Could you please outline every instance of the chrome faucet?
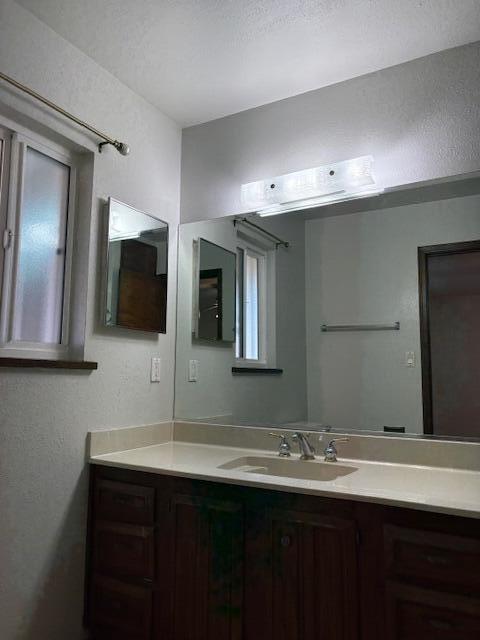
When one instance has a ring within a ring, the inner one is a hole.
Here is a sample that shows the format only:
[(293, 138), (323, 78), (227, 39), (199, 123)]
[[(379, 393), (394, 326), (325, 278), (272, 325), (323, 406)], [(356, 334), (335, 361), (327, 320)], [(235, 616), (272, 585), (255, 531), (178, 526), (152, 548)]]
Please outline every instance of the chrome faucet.
[(278, 454), (279, 457), (290, 457), (291, 453), (291, 448), (286, 435), (270, 432), (269, 435), (280, 439)]
[(324, 460), (328, 462), (337, 462), (337, 453), (336, 443), (343, 442), (348, 442), (350, 438), (345, 437), (332, 439), (324, 450)]
[(307, 437), (310, 434), (305, 434), (301, 432), (295, 432), (292, 437), (293, 440), (297, 442), (300, 450), (300, 460), (311, 460), (315, 459), (315, 449), (310, 443)]

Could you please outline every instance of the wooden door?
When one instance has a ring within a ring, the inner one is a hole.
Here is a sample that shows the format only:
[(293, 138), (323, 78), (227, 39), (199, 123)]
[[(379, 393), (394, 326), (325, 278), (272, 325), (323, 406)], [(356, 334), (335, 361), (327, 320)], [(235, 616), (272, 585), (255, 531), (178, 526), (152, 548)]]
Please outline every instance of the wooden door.
[(480, 374), (480, 339), (478, 318), (480, 313), (480, 240), (466, 242), (418, 247), (419, 271), (420, 317), (421, 341), (424, 432), (442, 436), (479, 437), (480, 401), (476, 383)]
[(171, 498), (167, 515), (160, 517), (159, 534), (159, 557), (158, 572), (161, 576), (155, 611), (157, 617), (155, 637), (172, 640), (242, 640), (243, 550), (243, 509), (241, 503), (202, 496), (174, 493)]
[(167, 279), (166, 274), (157, 274), (157, 247), (135, 240), (124, 240), (121, 247), (121, 259), (118, 284), (118, 299), (117, 324), (127, 328), (147, 331), (164, 333), (166, 329)]
[(269, 509), (264, 514), (258, 513), (250, 514), (247, 521), (246, 615), (245, 640), (353, 640), (359, 637), (358, 604), (358, 580), (355, 523), (349, 519), (313, 513)]

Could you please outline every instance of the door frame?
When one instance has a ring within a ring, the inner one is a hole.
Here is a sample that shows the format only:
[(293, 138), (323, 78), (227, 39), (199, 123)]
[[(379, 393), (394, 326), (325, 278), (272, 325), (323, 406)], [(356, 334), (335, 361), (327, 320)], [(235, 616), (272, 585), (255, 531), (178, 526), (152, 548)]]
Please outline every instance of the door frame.
[(441, 244), (418, 247), (419, 306), (422, 386), (423, 418), (423, 434), (433, 434), (432, 382), (430, 326), (429, 319), (429, 307), (428, 258), (435, 256), (458, 254), (480, 251), (480, 240)]

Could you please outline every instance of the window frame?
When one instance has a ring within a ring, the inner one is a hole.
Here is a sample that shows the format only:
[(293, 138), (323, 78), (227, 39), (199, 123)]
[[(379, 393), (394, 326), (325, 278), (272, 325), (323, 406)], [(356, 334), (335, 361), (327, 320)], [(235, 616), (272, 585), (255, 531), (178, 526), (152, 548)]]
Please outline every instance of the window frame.
[(10, 183), (9, 179), (10, 173), (11, 143), (12, 134), (8, 128), (2, 126), (0, 121), (0, 141), (1, 145), (0, 156), (0, 232), (1, 230), (0, 239), (1, 243), (0, 248), (0, 296), (3, 279), (4, 265), (4, 258), (5, 246), (10, 240), (7, 227), (8, 199), (8, 195)]
[[(73, 242), (76, 219), (76, 190), (78, 167), (74, 154), (67, 149), (24, 130), (16, 130), (4, 125), (0, 119), (0, 133), (9, 137), (9, 157), (5, 158), (6, 175), (1, 194), (5, 207), (0, 221), (5, 240), (0, 249), (0, 260), (2, 264), (0, 271), (0, 357), (35, 359), (64, 360), (68, 358), (70, 353), (71, 327), (72, 322), (71, 305), (72, 300)], [(18, 265), (19, 235), (22, 213), (22, 202), (25, 183), (25, 169), (28, 147), (68, 167), (69, 173), (64, 272), (63, 271), (61, 338), (61, 343), (48, 343), (19, 341), (13, 340), (13, 329), (15, 318), (15, 293)]]
[[(276, 361), (275, 350), (276, 305), (275, 250), (275, 246), (255, 234), (238, 231), (236, 243), (237, 251), (237, 265), (239, 264), (238, 255), (239, 248), (244, 252), (242, 281), (243, 285), (242, 295), (238, 295), (237, 300), (242, 300), (243, 304), (241, 311), (242, 317), (242, 344), (245, 345), (246, 305), (245, 306), (246, 256), (250, 255), (258, 259), (258, 289), (257, 293), (258, 299), (258, 359), (245, 358), (241, 355), (237, 356), (238, 327), (236, 325), (235, 358), (235, 366), (250, 368), (266, 368), (275, 367)], [(239, 285), (239, 274), (237, 270), (237, 288)]]

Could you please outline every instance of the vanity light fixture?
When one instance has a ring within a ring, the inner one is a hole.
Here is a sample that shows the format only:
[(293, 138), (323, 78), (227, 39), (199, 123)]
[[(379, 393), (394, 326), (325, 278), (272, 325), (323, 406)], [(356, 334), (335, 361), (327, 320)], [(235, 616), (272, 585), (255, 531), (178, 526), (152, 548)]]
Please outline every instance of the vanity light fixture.
[(257, 213), (262, 217), (281, 214), (290, 211), (311, 208), (343, 201), (375, 195), (383, 191), (376, 184), (373, 172), (373, 156), (363, 156), (357, 158), (279, 176), (273, 178), (245, 184), (241, 188), (241, 197), (242, 205), (249, 210)]

